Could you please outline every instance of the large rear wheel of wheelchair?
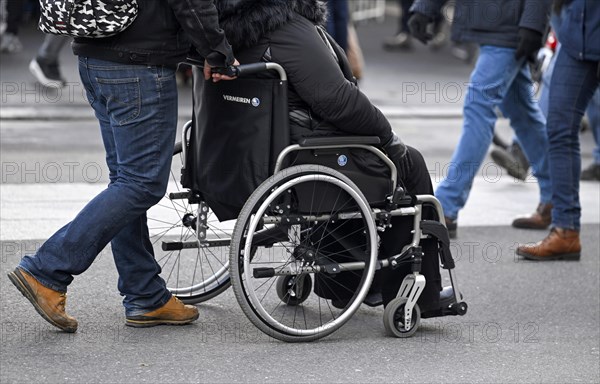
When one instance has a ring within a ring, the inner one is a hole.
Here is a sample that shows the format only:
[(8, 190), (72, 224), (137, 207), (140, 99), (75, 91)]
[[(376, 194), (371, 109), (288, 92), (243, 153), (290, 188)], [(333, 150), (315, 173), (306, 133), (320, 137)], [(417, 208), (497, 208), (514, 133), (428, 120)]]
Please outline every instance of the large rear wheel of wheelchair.
[[(285, 169), (264, 182), (248, 199), (238, 218), (233, 232), (230, 255), (231, 277), (235, 295), (242, 309), (251, 322), (267, 335), (287, 342), (310, 341), (329, 335), (344, 324), (359, 307), (367, 294), (375, 271), (377, 256), (377, 234), (371, 210), (365, 198), (353, 182), (339, 172), (322, 166), (301, 165)], [(303, 286), (297, 289), (299, 299), (293, 299), (289, 289), (295, 290), (294, 285), (301, 282)], [(308, 295), (305, 290), (309, 280), (315, 293)]]
[[(181, 186), (179, 171), (183, 167), (182, 144), (177, 142), (174, 149), (174, 155), (168, 190), (164, 198), (155, 206), (148, 211), (148, 224), (150, 236), (156, 259), (162, 270), (161, 275), (171, 293), (187, 304), (195, 304), (211, 299), (226, 290), (231, 285), (228, 267), (229, 244), (233, 227), (233, 222), (220, 223), (211, 210), (205, 206), (190, 202), (189, 191)], [(206, 239), (210, 242), (200, 243), (197, 228), (198, 218), (203, 215), (207, 217)]]
[(403, 297), (398, 297), (389, 302), (384, 311), (384, 326), (388, 335), (400, 338), (406, 338), (411, 336), (415, 333), (419, 326), (421, 317), (421, 313), (418, 304), (415, 304), (412, 311), (409, 328), (407, 330), (405, 326), (407, 321), (405, 313), (405, 310), (407, 299)]

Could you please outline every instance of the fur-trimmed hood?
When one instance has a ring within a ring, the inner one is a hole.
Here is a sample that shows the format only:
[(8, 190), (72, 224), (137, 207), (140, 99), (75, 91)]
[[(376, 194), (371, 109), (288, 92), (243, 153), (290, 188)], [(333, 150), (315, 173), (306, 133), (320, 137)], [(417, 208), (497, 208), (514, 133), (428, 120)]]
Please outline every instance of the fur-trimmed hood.
[(319, 25), (324, 25), (327, 17), (327, 8), (324, 2), (320, 0), (215, 0), (215, 4), (219, 13), (220, 26), (225, 32), (227, 39), (234, 48), (248, 47), (257, 43), (263, 35), (276, 29), (287, 22), (298, 14)]

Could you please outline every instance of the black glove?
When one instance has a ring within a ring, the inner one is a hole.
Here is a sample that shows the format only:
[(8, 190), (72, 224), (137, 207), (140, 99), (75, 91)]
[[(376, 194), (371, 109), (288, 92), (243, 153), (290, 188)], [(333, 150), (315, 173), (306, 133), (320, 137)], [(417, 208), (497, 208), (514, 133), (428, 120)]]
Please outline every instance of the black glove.
[(409, 29), (412, 36), (420, 41), (424, 44), (428, 44), (426, 43), (433, 38), (432, 34), (427, 32), (427, 26), (430, 21), (429, 17), (419, 12), (415, 12), (409, 19), (408, 24)]
[(406, 180), (409, 176), (413, 165), (412, 158), (411, 158), (407, 147), (398, 137), (394, 132), (392, 137), (383, 147), (386, 153), (396, 166), (398, 175), (401, 180)]
[(527, 61), (531, 62), (535, 62), (536, 58), (536, 54), (538, 50), (542, 47), (542, 34), (539, 32), (531, 29), (525, 28), (519, 28), (519, 41), (517, 49), (515, 53), (515, 58), (518, 60), (525, 57)]
[(234, 63), (228, 64), (226, 61), (226, 57), (222, 54), (218, 52), (214, 51), (207, 55), (205, 59), (211, 67), (226, 67), (230, 65)]

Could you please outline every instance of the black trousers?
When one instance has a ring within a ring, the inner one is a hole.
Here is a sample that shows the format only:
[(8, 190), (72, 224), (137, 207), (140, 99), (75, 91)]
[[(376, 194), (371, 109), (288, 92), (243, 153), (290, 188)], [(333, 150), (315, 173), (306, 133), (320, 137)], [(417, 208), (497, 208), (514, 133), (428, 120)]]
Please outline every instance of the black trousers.
[(22, 20), (23, 14), (23, 0), (7, 0), (6, 8), (7, 16), (6, 21), (7, 25), (6, 29), (6, 33), (10, 33), (16, 35), (18, 34), (20, 24)]
[[(426, 277), (426, 286), (418, 301), (420, 307), (425, 310), (436, 309), (439, 305), (439, 293), (441, 289), (441, 280), (439, 268), (439, 258), (437, 241), (433, 240), (420, 241), (424, 254), (421, 269), (421, 273)], [(412, 242), (412, 231), (414, 227), (414, 216), (392, 218), (392, 227), (380, 234), (381, 241), (379, 251), (379, 258), (383, 259), (401, 253), (404, 246)], [(362, 275), (351, 272), (345, 272), (333, 276), (323, 275), (315, 276), (315, 293), (321, 297), (340, 300), (347, 300), (353, 295)], [(412, 272), (410, 263), (406, 263), (394, 270), (390, 268), (385, 268), (376, 272), (370, 292), (382, 291), (384, 306), (395, 298), (404, 277)], [(428, 194), (433, 195), (433, 188), (426, 164), (420, 152), (413, 148), (409, 147), (410, 155), (413, 161), (413, 165), (407, 178), (402, 182), (410, 194)], [(352, 244), (353, 238), (343, 237), (343, 244), (320, 233), (317, 236), (324, 244), (328, 244), (327, 249), (320, 249), (324, 253), (337, 255), (336, 262), (356, 261), (344, 250), (356, 248), (357, 244)], [(433, 220), (437, 218), (434, 209), (430, 207), (424, 207), (423, 214), (423, 219)], [(356, 231), (351, 223), (343, 223), (344, 230), (349, 233)], [(329, 229), (333, 234), (337, 231)]]
[[(421, 273), (426, 277), (426, 286), (418, 301), (421, 309), (437, 308), (439, 304), (439, 293), (441, 289), (441, 281), (437, 240), (423, 240), (421, 244), (424, 254), (421, 269)], [(412, 241), (412, 231), (414, 227), (413, 215), (405, 217), (396, 217), (392, 219), (392, 228), (388, 228), (380, 235), (381, 241), (379, 252), (379, 258), (386, 258), (400, 253), (403, 247)], [(409, 151), (414, 164), (409, 177), (402, 181), (410, 194), (434, 194), (433, 188), (427, 166), (423, 157), (419, 151), (409, 146)], [(404, 277), (411, 272), (411, 264), (407, 263), (394, 270), (388, 267), (377, 272), (374, 286), (380, 285), (383, 298), (384, 305), (396, 297), (401, 284)], [(438, 218), (433, 207), (423, 207), (423, 219), (432, 220)]]

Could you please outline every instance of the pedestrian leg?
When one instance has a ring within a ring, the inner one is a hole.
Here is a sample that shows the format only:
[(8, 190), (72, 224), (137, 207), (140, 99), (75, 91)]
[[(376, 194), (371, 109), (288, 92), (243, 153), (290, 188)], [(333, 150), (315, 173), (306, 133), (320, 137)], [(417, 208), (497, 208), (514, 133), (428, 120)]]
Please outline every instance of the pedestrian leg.
[(550, 171), (552, 178), (552, 199), (554, 206), (552, 213), (552, 224), (557, 227), (579, 231), (580, 227), (581, 208), (579, 198), (579, 185), (581, 169), (581, 158), (579, 136), (579, 129), (584, 112), (598, 86), (598, 79), (596, 75), (598, 62), (575, 60), (562, 49), (557, 58), (550, 88), (548, 126)]
[(493, 138), (494, 125), (497, 119), (495, 107), (501, 103), (504, 96), (519, 71), (520, 65), (514, 58), (515, 49), (489, 46), (483, 46), (470, 80), (463, 110), (464, 118), (462, 133), (449, 165), (443, 169), (447, 169), (447, 175), (438, 187), (435, 194), (442, 204), (445, 215), (448, 219), (453, 220), (457, 218), (459, 210), (463, 208), (466, 203), (476, 173), (480, 167)]

